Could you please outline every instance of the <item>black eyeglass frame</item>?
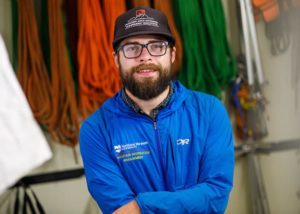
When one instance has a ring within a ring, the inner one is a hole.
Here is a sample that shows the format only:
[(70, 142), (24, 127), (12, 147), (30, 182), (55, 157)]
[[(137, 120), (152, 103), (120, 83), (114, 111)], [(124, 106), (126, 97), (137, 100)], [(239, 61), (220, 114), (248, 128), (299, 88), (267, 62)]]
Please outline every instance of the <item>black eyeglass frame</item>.
[[(151, 41), (145, 44), (137, 43), (138, 42), (127, 43), (122, 45), (116, 49), (116, 53), (118, 53), (121, 49), (125, 58), (130, 59), (138, 58), (142, 53), (144, 48), (146, 48), (148, 52), (151, 56), (162, 56), (166, 54), (168, 47), (169, 45), (170, 47), (171, 43), (167, 41), (163, 41), (157, 40), (159, 41)], [(134, 57), (127, 57), (125, 53), (123, 48), (127, 45), (131, 45), (130, 44), (140, 45), (142, 47), (139, 55)], [(155, 55), (151, 54), (148, 48), (149, 43), (150, 44), (156, 43), (159, 42), (164, 43), (166, 48), (164, 53), (163, 54)]]

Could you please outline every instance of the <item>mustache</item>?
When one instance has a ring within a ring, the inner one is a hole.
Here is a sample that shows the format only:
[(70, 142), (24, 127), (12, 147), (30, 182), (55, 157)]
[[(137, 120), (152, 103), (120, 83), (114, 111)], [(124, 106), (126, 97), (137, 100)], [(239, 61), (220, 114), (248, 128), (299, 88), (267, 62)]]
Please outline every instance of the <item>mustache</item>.
[(137, 72), (141, 70), (154, 70), (161, 71), (162, 69), (163, 68), (159, 65), (156, 65), (152, 63), (148, 64), (141, 64), (133, 68), (133, 72)]

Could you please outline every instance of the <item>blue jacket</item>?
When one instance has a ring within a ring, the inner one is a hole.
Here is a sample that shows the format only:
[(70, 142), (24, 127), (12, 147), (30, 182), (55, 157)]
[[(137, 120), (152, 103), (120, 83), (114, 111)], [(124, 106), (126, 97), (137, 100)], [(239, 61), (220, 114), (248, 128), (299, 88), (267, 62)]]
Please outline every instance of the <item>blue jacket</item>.
[(106, 102), (83, 123), (80, 132), (80, 148), (85, 170), (87, 183), (89, 191), (104, 213), (110, 213), (135, 198), (143, 213), (224, 213), (232, 186), (234, 162), (234, 152), (232, 132), (230, 122), (223, 104), (215, 97), (187, 89), (177, 81), (174, 81), (174, 92), (167, 106), (159, 112), (156, 123), (147, 116), (137, 113), (124, 102), (120, 92)]

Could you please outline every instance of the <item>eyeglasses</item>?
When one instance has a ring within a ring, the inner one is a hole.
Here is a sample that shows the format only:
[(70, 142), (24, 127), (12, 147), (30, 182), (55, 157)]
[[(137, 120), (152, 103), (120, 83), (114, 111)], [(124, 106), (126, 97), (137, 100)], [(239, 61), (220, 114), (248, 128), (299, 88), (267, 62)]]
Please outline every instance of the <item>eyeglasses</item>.
[(162, 56), (166, 54), (166, 51), (169, 44), (167, 41), (152, 41), (146, 44), (134, 43), (128, 43), (121, 46), (117, 49), (117, 52), (121, 50), (122, 50), (125, 57), (129, 59), (137, 58), (138, 57), (142, 54), (143, 48), (146, 48), (148, 52), (151, 56)]

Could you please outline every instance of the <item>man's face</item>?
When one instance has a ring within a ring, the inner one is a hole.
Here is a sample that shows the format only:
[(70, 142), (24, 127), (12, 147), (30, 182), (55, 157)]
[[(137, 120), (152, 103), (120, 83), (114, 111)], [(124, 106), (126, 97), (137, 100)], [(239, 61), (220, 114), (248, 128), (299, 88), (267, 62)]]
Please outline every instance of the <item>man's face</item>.
[[(119, 70), (120, 77), (125, 88), (131, 92), (137, 98), (145, 100), (149, 100), (156, 97), (164, 91), (168, 86), (173, 77), (171, 70), (171, 66), (175, 59), (175, 47), (171, 48), (168, 46), (165, 54), (161, 56), (151, 56), (146, 47), (143, 48), (140, 56), (133, 58), (127, 59), (122, 49), (118, 53), (114, 54), (116, 64)], [(151, 43), (157, 41), (167, 41), (161, 37), (146, 35), (141, 36), (137, 36), (131, 37), (126, 39), (121, 42), (120, 47), (126, 44), (146, 44)], [(134, 48), (130, 47), (126, 50), (129, 51)], [(148, 49), (152, 48), (149, 44)], [(151, 50), (156, 47), (155, 44)]]

